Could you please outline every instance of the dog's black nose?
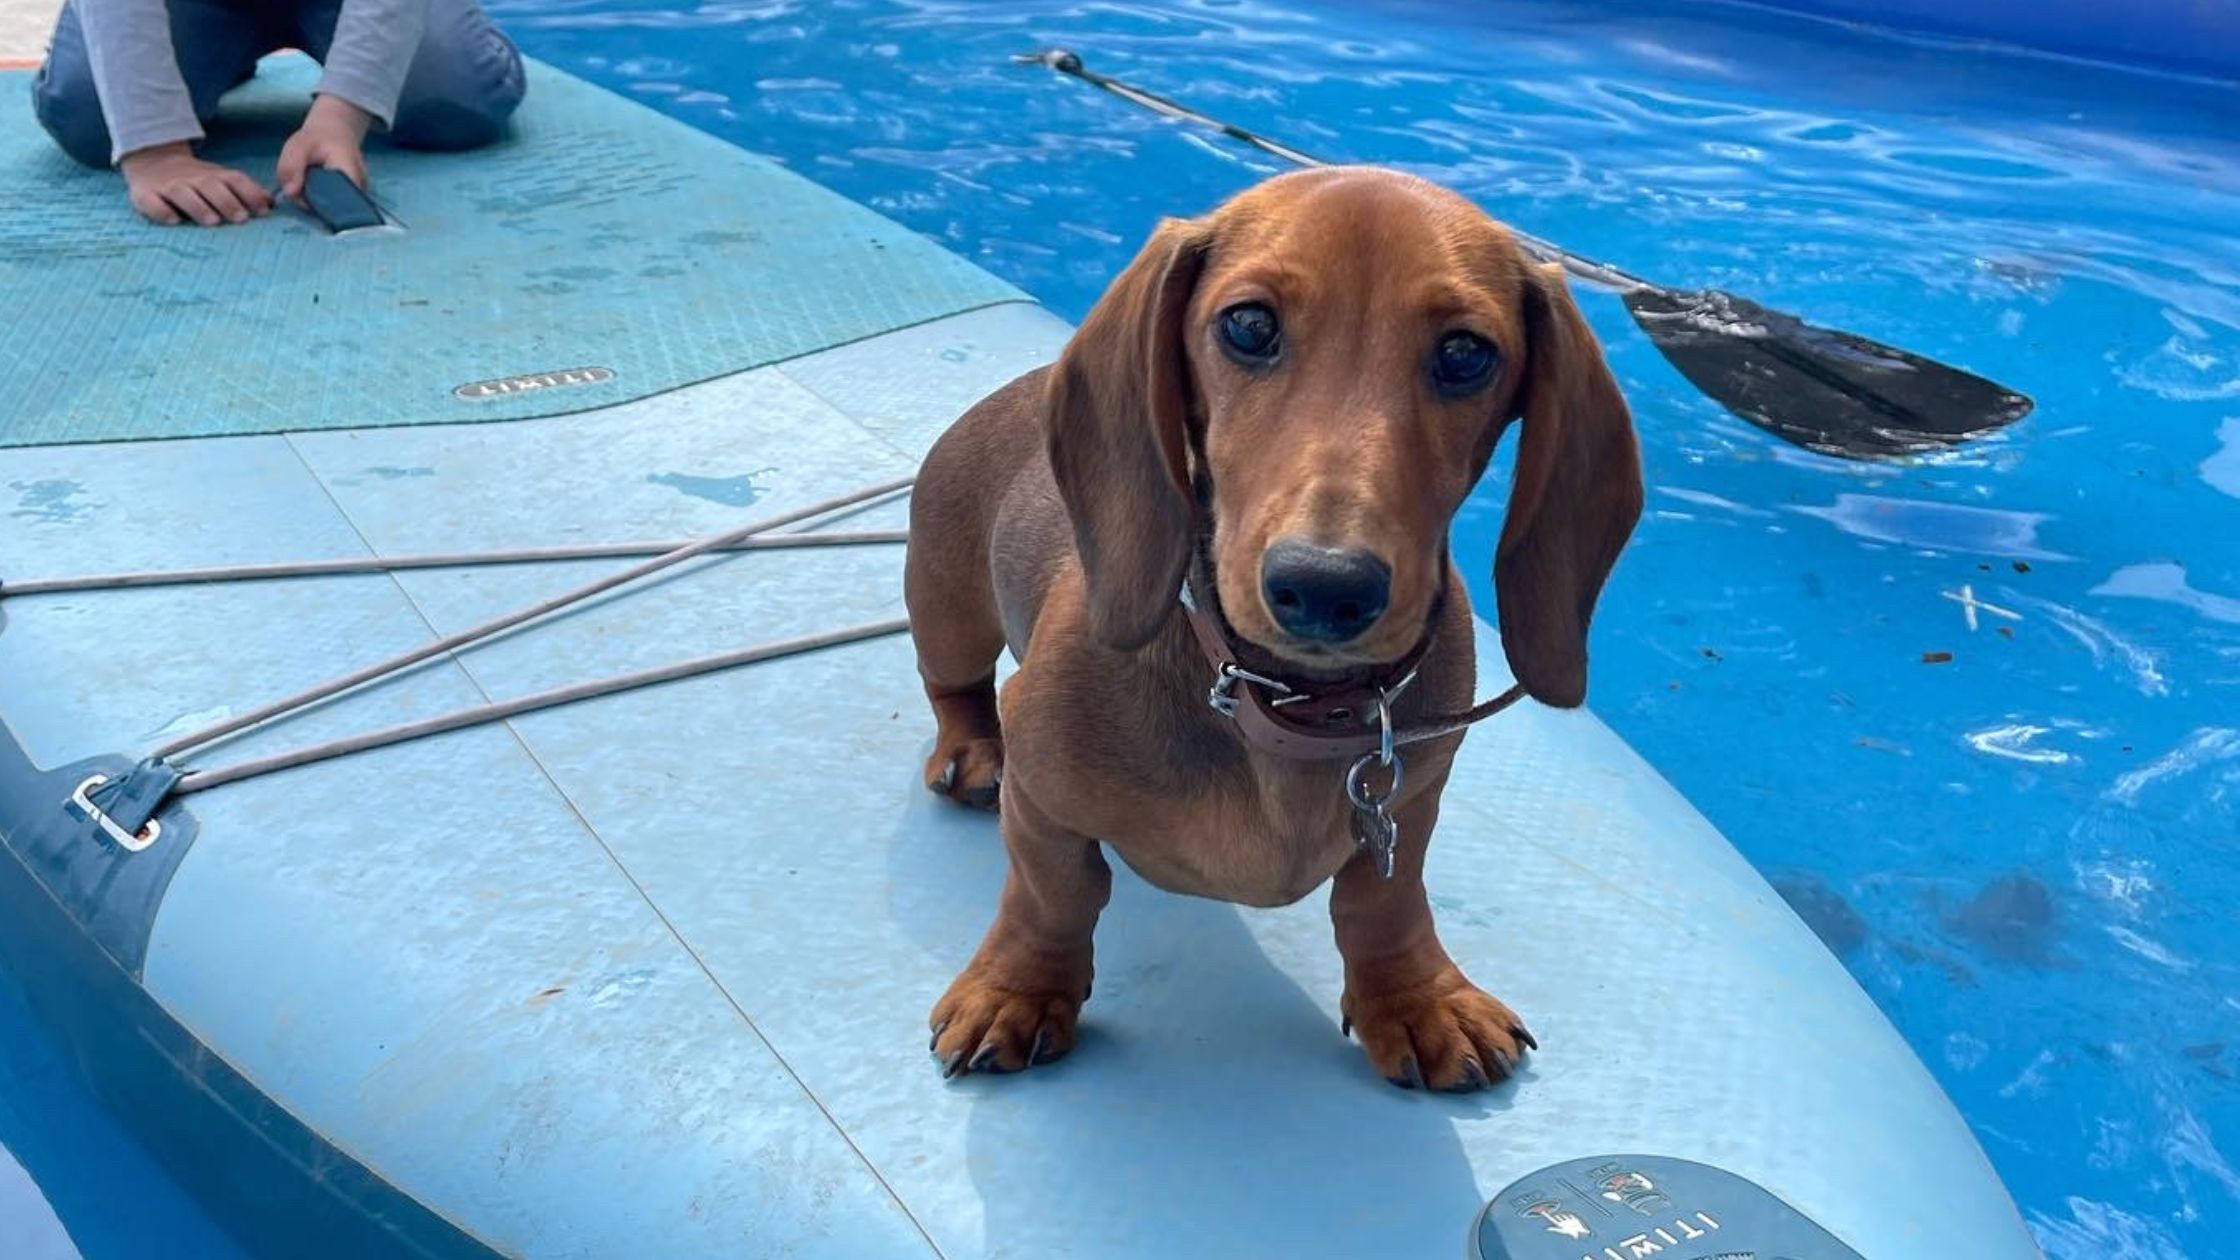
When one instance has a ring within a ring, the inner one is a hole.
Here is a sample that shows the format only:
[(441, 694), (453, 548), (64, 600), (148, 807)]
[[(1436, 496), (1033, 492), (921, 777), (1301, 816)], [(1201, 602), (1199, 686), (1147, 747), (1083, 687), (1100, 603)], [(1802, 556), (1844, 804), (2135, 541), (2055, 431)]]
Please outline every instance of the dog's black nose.
[(1264, 556), (1261, 575), (1265, 602), (1277, 624), (1288, 633), (1305, 640), (1336, 643), (1352, 640), (1366, 631), (1385, 610), (1389, 598), (1390, 568), (1371, 552), (1325, 548), (1296, 540), (1282, 540), (1270, 548)]

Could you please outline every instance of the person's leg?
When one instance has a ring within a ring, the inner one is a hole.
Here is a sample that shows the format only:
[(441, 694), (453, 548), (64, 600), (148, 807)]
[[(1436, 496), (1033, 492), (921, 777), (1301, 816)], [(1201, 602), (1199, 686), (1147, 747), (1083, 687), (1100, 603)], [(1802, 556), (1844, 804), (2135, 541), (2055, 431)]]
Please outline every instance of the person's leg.
[[(277, 46), (269, 28), (247, 5), (237, 8), (217, 0), (169, 0), (172, 49), (198, 120), (208, 123), (224, 93), (254, 75), (258, 57)], [(61, 9), (48, 54), (33, 85), (34, 112), (40, 123), (67, 154), (86, 165), (104, 169), (111, 165), (111, 139), (95, 82), (91, 61), (75, 0)]]
[(475, 0), (430, 0), (426, 29), (401, 95), (389, 140), (403, 147), (463, 151), (498, 141), (526, 92), (525, 72), (519, 51)]
[[(400, 147), (439, 150), (470, 150), (497, 141), (525, 92), (525, 73), (520, 54), (476, 0), (428, 0), (425, 28), (404, 82), (386, 139)], [(301, 46), (315, 58), (323, 60), (332, 42), (340, 0), (299, 0), (298, 23)]]
[(110, 166), (111, 142), (97, 93), (89, 55), (73, 0), (62, 7), (50, 44), (49, 52), (33, 84), (33, 107), (39, 122), (66, 154), (85, 165), (101, 168)]

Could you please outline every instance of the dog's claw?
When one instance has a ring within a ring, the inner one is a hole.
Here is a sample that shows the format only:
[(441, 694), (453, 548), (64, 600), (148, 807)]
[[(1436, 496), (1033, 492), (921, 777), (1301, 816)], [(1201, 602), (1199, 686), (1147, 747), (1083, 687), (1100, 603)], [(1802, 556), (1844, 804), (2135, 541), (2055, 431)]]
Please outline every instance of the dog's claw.
[(1353, 1021), (1350, 1015), (1344, 1015), (1341, 1020), (1341, 1037), (1350, 1037), (1352, 1032), (1353, 1025)]
[(973, 1055), (966, 1069), (969, 1073), (986, 1071), (994, 1066), (999, 1052), (999, 1046), (992, 1042), (982, 1044)]
[(929, 1053), (936, 1051), (940, 1037), (948, 1026), (948, 1021), (944, 1021), (933, 1028), (929, 1040), (928, 1047)]
[(1520, 1025), (1509, 1028), (1510, 1035), (1517, 1041), (1526, 1047), (1535, 1051), (1540, 1048), (1536, 1040), (1529, 1031)]
[(1051, 1029), (1047, 1023), (1038, 1028), (1028, 1056), (1028, 1065), (1039, 1065), (1049, 1062), (1050, 1058), (1045, 1058), (1048, 1039)]
[(965, 1050), (959, 1049), (951, 1052), (942, 1062), (941, 1067), (942, 1079), (947, 1080), (954, 1079), (965, 1069)]
[(1496, 1062), (1499, 1064), (1503, 1078), (1513, 1076), (1517, 1062), (1514, 1056), (1502, 1049), (1496, 1048), (1495, 1053)]
[(1416, 1090), (1424, 1088), (1424, 1082), (1417, 1059), (1412, 1054), (1403, 1059), (1401, 1076), (1390, 1078), (1392, 1084), (1404, 1089)]
[(957, 768), (955, 761), (951, 761), (943, 767), (932, 783), (932, 790), (941, 795), (947, 795), (953, 790)]
[(1466, 1057), (1464, 1061), (1464, 1080), (1452, 1088), (1451, 1092), (1469, 1092), (1485, 1088), (1492, 1084), (1485, 1070), (1477, 1059)]

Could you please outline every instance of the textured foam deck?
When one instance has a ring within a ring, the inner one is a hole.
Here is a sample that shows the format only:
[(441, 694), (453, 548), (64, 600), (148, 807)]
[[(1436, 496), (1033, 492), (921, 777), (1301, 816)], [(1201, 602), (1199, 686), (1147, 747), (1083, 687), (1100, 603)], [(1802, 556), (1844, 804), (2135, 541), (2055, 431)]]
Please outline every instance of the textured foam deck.
[[(1098, 934), (1098, 983), (1077, 1052), (1049, 1069), (943, 1083), (926, 1052), (926, 1013), (993, 915), (1005, 861), (993, 820), (934, 800), (917, 781), (931, 732), (906, 639), (890, 639), (611, 698), (217, 789), (189, 801), (199, 829), (154, 923), (143, 981), (158, 1002), (303, 1123), (500, 1253), (540, 1257), (1369, 1257), (1462, 1256), (1484, 1202), (1524, 1175), (1570, 1158), (1629, 1151), (1712, 1163), (1758, 1182), (1867, 1256), (2034, 1260), (2035, 1248), (1960, 1116), (1841, 966), (1699, 814), (1591, 714), (1522, 706), (1470, 734), (1448, 790), (1427, 877), (1445, 943), (1466, 968), (1528, 1017), (1543, 1043), (1518, 1080), (1475, 1098), (1403, 1093), (1381, 1082), (1337, 1026), (1341, 974), (1322, 895), (1267, 913), (1156, 892), (1122, 869)], [(1007, 305), (592, 416), (0, 454), (30, 536), (22, 577), (85, 568), (704, 533), (906, 471), (962, 405), (1054, 352), (1066, 329), (1034, 308)], [(0, 720), (41, 764), (123, 750), (582, 581), (606, 562), (6, 600), (0, 639)], [(728, 556), (525, 630), (210, 755), (210, 761), (728, 647), (894, 615), (900, 605), (898, 548)], [(1481, 629), (1484, 686), (1506, 683), (1492, 631)]]
[[(927, 240), (770, 162), (535, 62), (512, 140), (474, 154), (428, 154), (369, 148), (376, 193), (409, 230), (337, 238), (292, 209), (242, 227), (158, 229), (135, 216), (115, 175), (78, 168), (22, 113), (0, 129), (0, 284), (17, 316), (0, 323), (0, 446), (518, 418), (607, 406), (1023, 295)], [(268, 58), (259, 77), (230, 97), (206, 153), (266, 180), (316, 71), (305, 57)], [(452, 394), (458, 385), (588, 367), (612, 370), (613, 380), (468, 400)], [(31, 72), (0, 72), (0, 98), (21, 104)]]

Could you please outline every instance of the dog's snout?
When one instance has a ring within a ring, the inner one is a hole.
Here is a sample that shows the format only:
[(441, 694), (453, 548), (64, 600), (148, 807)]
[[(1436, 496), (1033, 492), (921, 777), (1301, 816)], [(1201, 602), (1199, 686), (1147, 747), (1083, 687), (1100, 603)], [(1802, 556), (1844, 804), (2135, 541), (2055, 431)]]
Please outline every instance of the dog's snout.
[(1309, 641), (1340, 643), (1359, 637), (1383, 614), (1389, 600), (1391, 573), (1388, 565), (1369, 551), (1325, 548), (1293, 539), (1276, 542), (1264, 555), (1261, 572), (1263, 598), (1273, 619), (1285, 632)]

